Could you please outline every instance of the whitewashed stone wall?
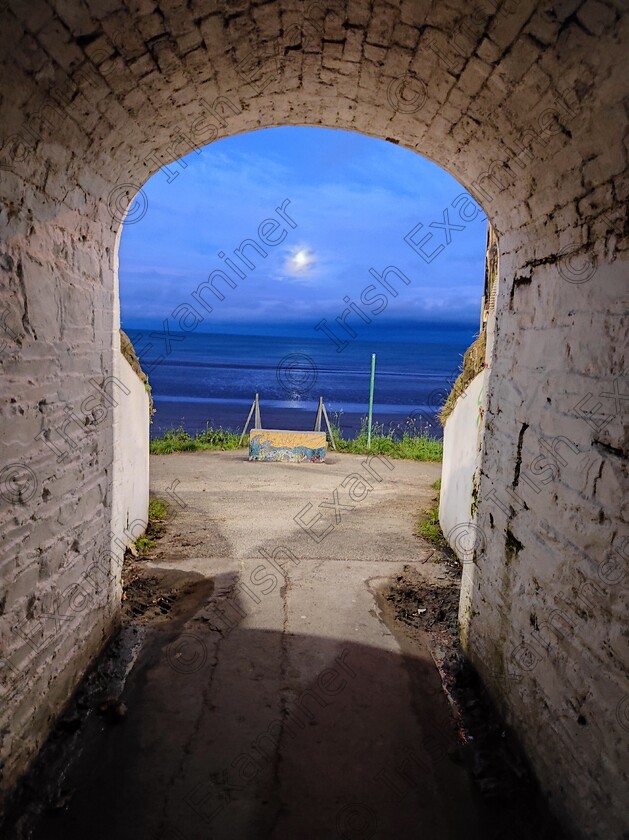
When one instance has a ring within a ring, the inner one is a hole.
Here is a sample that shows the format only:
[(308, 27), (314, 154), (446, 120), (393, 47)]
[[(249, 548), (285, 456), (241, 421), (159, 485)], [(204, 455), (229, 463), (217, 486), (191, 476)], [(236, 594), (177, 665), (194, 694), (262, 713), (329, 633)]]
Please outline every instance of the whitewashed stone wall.
[[(84, 0), (6, 0), (0, 6), (2, 88), (0, 127), (2, 445), (0, 475), (2, 545), (0, 758), (4, 761), (2, 791), (23, 771), (82, 672), (115, 627), (117, 611), (116, 554), (111, 554), (114, 440), (112, 383), (116, 334), (114, 264), (117, 236), (129, 199), (161, 164), (171, 164), (164, 177), (187, 177), (177, 158), (219, 137), (274, 124), (317, 124), (359, 131), (404, 145), (446, 167), (484, 208), (501, 238), (501, 276), (494, 349), (490, 360), (477, 515), (485, 539), (469, 571), (468, 650), (527, 747), (532, 762), (557, 811), (579, 837), (608, 839), (622, 836), (628, 733), (627, 637), (622, 633), (627, 589), (626, 425), (627, 151), (625, 146), (628, 14), (621, 0), (542, 0), (430, 3), (425, 0), (334, 0), (311, 4), (289, 0), (257, 4), (242, 0)], [(418, 269), (438, 245), (456, 249), (457, 206), (419, 218)], [(59, 599), (75, 598), (70, 621), (48, 619)], [(150, 208), (141, 192), (124, 223), (139, 223)], [(108, 571), (91, 587), (84, 581), (95, 564)]]

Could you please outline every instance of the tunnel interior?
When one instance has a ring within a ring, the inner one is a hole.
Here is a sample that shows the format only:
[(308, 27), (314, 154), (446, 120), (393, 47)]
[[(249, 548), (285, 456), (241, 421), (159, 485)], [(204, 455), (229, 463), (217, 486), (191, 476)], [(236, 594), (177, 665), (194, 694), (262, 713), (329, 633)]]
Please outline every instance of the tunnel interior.
[[(472, 517), (483, 536), (474, 564), (467, 567), (467, 599), (463, 623), (468, 653), (524, 743), (541, 784), (564, 822), (605, 837), (619, 833), (627, 771), (622, 752), (626, 728), (626, 641), (620, 628), (626, 606), (625, 571), (628, 541), (626, 516), (625, 319), (627, 151), (624, 139), (628, 19), (622, 3), (484, 3), (472, 13), (462, 0), (440, 8), (426, 2), (250, 3), (90, 0), (80, 4), (17, 1), (2, 4), (2, 65), (10, 79), (1, 101), (2, 286), (3, 452), (2, 521), (5, 589), (0, 628), (3, 645), (0, 725), (4, 791), (25, 771), (75, 685), (118, 626), (120, 585), (113, 574), (64, 623), (58, 620), (60, 601), (78, 597), (89, 567), (118, 562), (120, 523), (114, 495), (114, 410), (103, 394), (115, 371), (118, 337), (117, 247), (125, 214), (142, 206), (134, 199), (150, 174), (217, 138), (277, 125), (318, 125), (362, 132), (415, 150), (452, 173), (486, 212), (501, 241), (500, 281), (488, 374), (480, 478)], [(55, 452), (52, 436), (75, 413), (86, 430), (82, 445)], [(435, 232), (418, 231), (417, 243), (429, 260)]]

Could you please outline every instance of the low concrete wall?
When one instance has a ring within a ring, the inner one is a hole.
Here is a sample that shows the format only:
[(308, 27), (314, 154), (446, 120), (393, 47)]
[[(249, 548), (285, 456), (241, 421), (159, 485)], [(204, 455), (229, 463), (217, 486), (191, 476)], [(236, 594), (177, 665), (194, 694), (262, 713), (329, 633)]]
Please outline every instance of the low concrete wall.
[(135, 541), (145, 530), (148, 517), (149, 485), (149, 429), (150, 425), (149, 396), (144, 383), (138, 376), (123, 355), (119, 353), (114, 364), (120, 395), (114, 408), (114, 443), (112, 532), (114, 543), (119, 550)]
[(472, 559), (475, 537), (475, 475), (480, 466), (480, 451), (482, 427), (483, 393), (486, 373), (483, 369), (469, 384), (458, 400), (444, 427), (444, 445), (439, 512), (440, 525), (451, 547), (463, 562)]

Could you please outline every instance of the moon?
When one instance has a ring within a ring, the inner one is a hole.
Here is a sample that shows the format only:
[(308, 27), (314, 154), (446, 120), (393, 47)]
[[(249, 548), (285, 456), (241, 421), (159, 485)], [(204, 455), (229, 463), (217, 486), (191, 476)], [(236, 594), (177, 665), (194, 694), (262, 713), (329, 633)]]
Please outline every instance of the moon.
[(294, 262), (296, 267), (300, 268), (306, 265), (308, 261), (308, 253), (304, 250), (299, 250), (294, 256)]

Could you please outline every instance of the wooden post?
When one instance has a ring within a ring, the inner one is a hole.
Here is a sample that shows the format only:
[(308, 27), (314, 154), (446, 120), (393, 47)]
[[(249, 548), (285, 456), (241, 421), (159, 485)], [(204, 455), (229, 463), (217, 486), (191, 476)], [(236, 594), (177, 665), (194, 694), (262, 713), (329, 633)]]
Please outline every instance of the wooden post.
[(325, 406), (323, 402), (323, 398), (321, 396), (320, 400), (320, 404), (325, 420), (328, 431), (330, 437), (330, 441), (333, 449), (336, 451), (336, 447), (332, 430), (331, 425), (328, 418), (327, 412)]
[(320, 396), (319, 401), (316, 418), (315, 420), (314, 431), (321, 431), (322, 408), (323, 406), (323, 398), (324, 397)]
[(256, 393), (255, 397), (253, 402), (239, 441), (239, 446), (241, 445), (244, 437), (247, 432), (248, 426), (255, 411), (254, 427), (261, 428), (261, 420), (259, 402), (259, 395)]

